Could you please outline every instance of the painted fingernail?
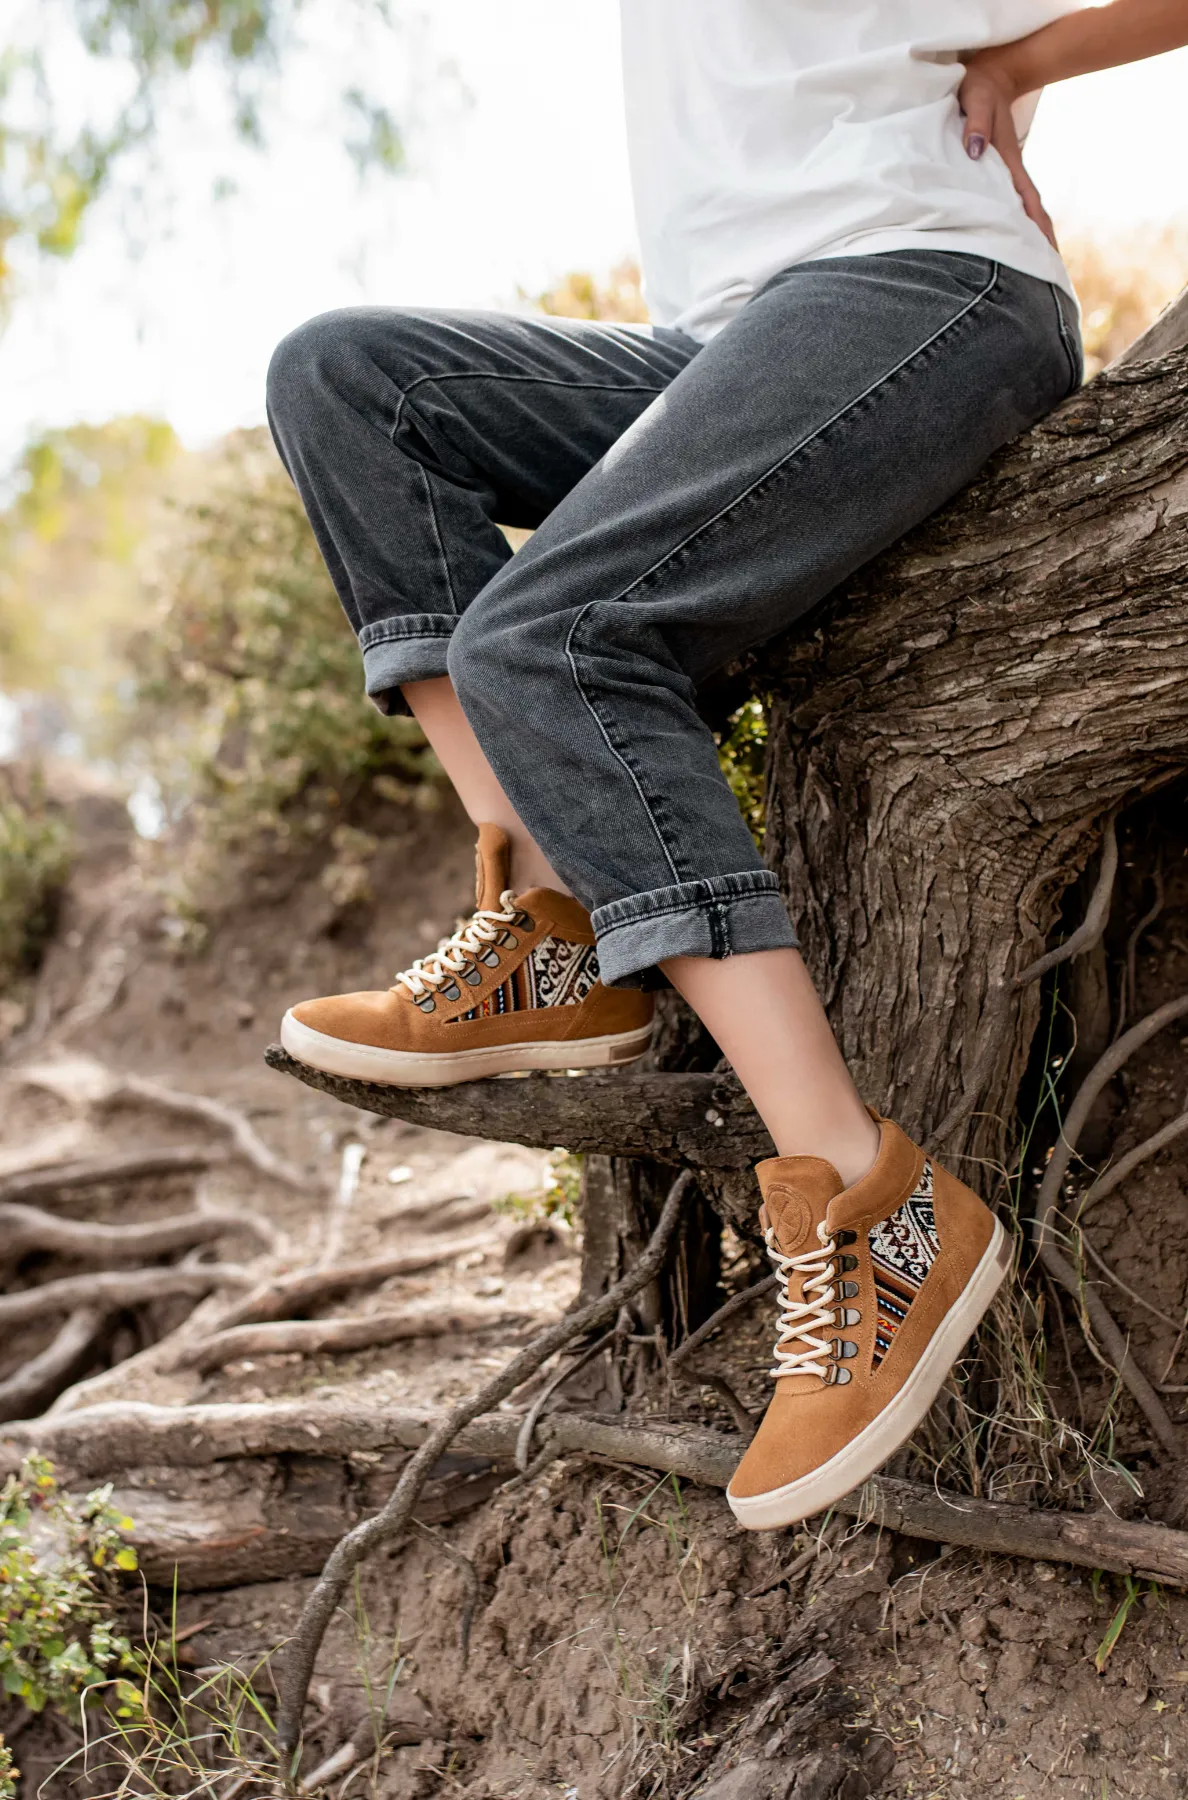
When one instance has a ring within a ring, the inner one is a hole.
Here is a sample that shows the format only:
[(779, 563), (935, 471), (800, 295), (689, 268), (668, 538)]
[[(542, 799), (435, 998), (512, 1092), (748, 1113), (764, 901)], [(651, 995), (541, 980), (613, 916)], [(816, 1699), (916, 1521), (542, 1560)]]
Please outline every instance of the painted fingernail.
[(986, 148), (986, 140), (983, 135), (975, 133), (970, 136), (966, 143), (967, 153), (972, 159), (976, 160), (981, 158)]

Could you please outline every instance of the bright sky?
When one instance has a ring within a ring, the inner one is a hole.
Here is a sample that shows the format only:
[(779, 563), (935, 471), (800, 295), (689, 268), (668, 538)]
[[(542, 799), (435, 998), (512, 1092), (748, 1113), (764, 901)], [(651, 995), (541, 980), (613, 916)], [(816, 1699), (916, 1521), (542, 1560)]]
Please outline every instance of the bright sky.
[[(325, 121), (326, 70), (340, 86), (352, 52), (338, 41), (321, 46), (293, 73), (283, 121), (264, 156), (216, 150), (203, 94), (170, 122), (161, 156), (175, 200), (171, 218), (135, 258), (115, 207), (100, 208), (83, 249), (68, 263), (36, 278), (0, 342), (0, 467), (9, 464), (32, 429), (137, 410), (164, 415), (193, 443), (262, 418), (263, 378), (271, 348), (290, 326), (327, 307), (359, 303), (514, 304), (517, 286), (536, 291), (570, 267), (605, 269), (633, 249), (633, 229), (619, 92), (616, 1), (454, 0), (433, 9), (433, 50), (456, 64), (471, 103), (464, 107), (422, 74), (426, 63), (396, 46), (364, 48), (372, 88), (420, 98), (427, 120), (415, 135), (413, 175), (361, 187)], [(1110, 236), (1140, 223), (1184, 217), (1183, 111), (1188, 85), (1188, 50), (1147, 63), (1062, 85), (1046, 94), (1029, 146), (1030, 165), (1059, 228)], [(239, 186), (234, 199), (212, 200), (215, 178), (229, 173)]]

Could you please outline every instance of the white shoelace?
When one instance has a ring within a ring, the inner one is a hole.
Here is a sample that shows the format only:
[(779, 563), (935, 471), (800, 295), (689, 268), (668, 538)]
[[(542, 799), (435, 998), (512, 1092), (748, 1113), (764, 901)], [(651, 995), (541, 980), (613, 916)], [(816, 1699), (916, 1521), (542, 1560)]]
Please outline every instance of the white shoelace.
[(498, 940), (503, 929), (515, 920), (518, 910), (515, 894), (509, 888), (500, 894), (500, 907), (504, 910), (478, 909), (463, 926), (438, 944), (437, 949), (395, 976), (393, 985), (401, 985), (418, 1001), (462, 972), (479, 958), (482, 952)]
[[(821, 1248), (790, 1257), (780, 1252), (773, 1228), (765, 1231), (766, 1248), (778, 1275), (781, 1305), (778, 1336), (774, 1352), (776, 1360), (768, 1375), (774, 1380), (789, 1375), (812, 1374), (827, 1382), (832, 1378), (833, 1337), (819, 1337), (816, 1333), (836, 1328), (840, 1291), (834, 1284), (836, 1246), (823, 1221), (816, 1226)], [(790, 1294), (790, 1280), (800, 1278), (804, 1300), (793, 1300)], [(804, 1347), (793, 1351), (789, 1346), (798, 1341)]]

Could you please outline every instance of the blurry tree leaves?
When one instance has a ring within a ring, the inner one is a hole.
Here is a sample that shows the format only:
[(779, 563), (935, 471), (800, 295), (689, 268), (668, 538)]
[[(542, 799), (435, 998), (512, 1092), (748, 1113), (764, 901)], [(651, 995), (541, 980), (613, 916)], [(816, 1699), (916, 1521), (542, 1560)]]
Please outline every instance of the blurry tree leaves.
[[(229, 128), (240, 141), (260, 146), (265, 140), (265, 115), (299, 43), (310, 0), (27, 0), (10, 25), (0, 59), (0, 307), (12, 301), (17, 251), (64, 258), (77, 248), (89, 210), (117, 176), (127, 152), (152, 145), (164, 108), (181, 83), (202, 69), (214, 72), (227, 99)], [(398, 171), (405, 161), (400, 126), (381, 98), (353, 85), (340, 97), (343, 144), (360, 170)], [(388, 0), (334, 0), (336, 27), (348, 35), (365, 20), (395, 30), (407, 9)], [(81, 85), (104, 97), (91, 118), (82, 118), (77, 62), (94, 77)], [(60, 68), (69, 66), (73, 77), (63, 83)]]

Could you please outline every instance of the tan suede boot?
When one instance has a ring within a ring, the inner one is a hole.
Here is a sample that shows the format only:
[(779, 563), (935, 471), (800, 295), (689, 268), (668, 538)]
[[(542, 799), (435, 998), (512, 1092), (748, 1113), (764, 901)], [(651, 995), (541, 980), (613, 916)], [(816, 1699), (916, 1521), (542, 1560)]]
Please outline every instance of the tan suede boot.
[(477, 850), (477, 910), (466, 924), (396, 978), (393, 987), (306, 1001), (288, 1010), (282, 1023), (281, 1043), (293, 1058), (329, 1073), (391, 1085), (411, 1087), (449, 1085), (505, 1072), (595, 1067), (630, 1062), (648, 1050), (654, 1000), (638, 990), (606, 988), (599, 979), (595, 936), (586, 910), (573, 898), (548, 889), (533, 889), (517, 896), (508, 889), (509, 843), (501, 828), (482, 825)]
[(917, 1429), (1009, 1269), (1013, 1245), (1002, 1225), (972, 1191), (927, 1157), (893, 1123), (881, 1121), (881, 1147), (871, 1172), (847, 1190), (830, 1163), (811, 1157), (772, 1158), (758, 1165), (766, 1240), (780, 1280), (781, 1310), (772, 1376), (777, 1386), (767, 1412), (728, 1488), (729, 1504), (743, 1527), (760, 1531), (794, 1524), (829, 1507), (867, 1479)]

